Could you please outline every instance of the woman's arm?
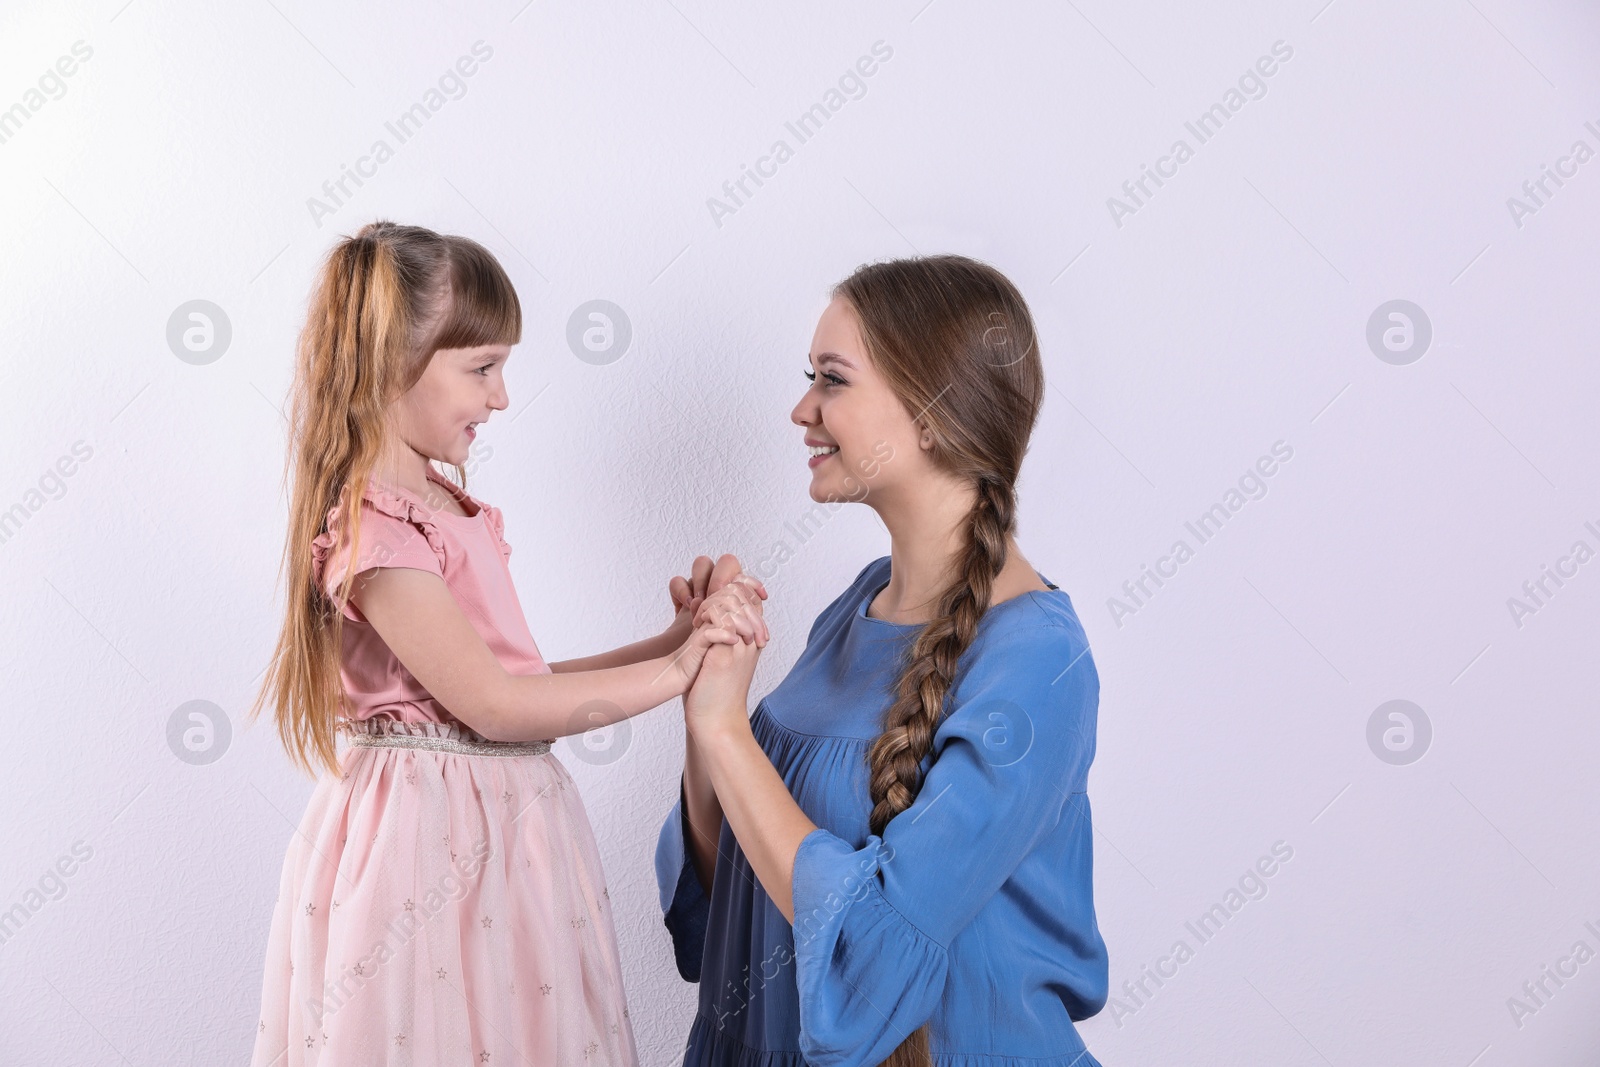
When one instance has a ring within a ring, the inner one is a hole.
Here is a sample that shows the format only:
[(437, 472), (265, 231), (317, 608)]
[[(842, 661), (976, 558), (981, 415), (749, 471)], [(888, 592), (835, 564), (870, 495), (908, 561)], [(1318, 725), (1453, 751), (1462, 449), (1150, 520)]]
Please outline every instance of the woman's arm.
[[(682, 780), (683, 812), (689, 828), (686, 845), (698, 879), (705, 894), (709, 897), (713, 886), (722, 824), (724, 816), (706, 765), (692, 733), (686, 730), (684, 771)], [(696, 609), (704, 595), (716, 592), (741, 571), (737, 557), (724, 554), (713, 569), (707, 556), (695, 559), (690, 581), (675, 578), (670, 586), (675, 603), (688, 599)], [(764, 588), (756, 581), (753, 586), (761, 597), (766, 597)]]
[(748, 688), (761, 647), (739, 644), (709, 649), (694, 686), (685, 697), (686, 721), (690, 738), (706, 768), (717, 801), (766, 893), (787, 921), (793, 922), (793, 868), (799, 845), (817, 827), (800, 808), (751, 731), (748, 715)]
[(1093, 839), (1085, 782), (1094, 751), (1098, 680), (1081, 629), (1070, 619), (1041, 625), (1033, 619), (978, 649), (933, 740), (936, 757), (912, 805), (859, 845), (809, 821), (752, 735), (746, 712), (755, 651), (731, 646), (709, 651), (683, 704), (730, 828), (769, 898), (792, 925), (801, 1050), (806, 1062), (851, 1067), (878, 1063), (934, 1014), (950, 976), (952, 942), (979, 916), (1047, 835), (1056, 835), (1061, 864), (1027, 877), (1025, 892), (1051, 920), (1048, 931), (1031, 926), (1004, 907), (997, 912), (996, 939), (982, 947), (1000, 960), (1051, 958), (1074, 1021), (1102, 1008), (1108, 988), (1106, 954), (1093, 917)]
[(684, 692), (700, 666), (705, 650), (717, 641), (755, 640), (764, 630), (757, 610), (743, 608), (756, 597), (744, 585), (722, 593), (717, 626), (700, 627), (674, 654), (601, 670), (561, 674), (509, 675), (462, 612), (440, 575), (415, 569), (386, 567), (362, 573), (350, 597), (394, 654), (426, 690), (456, 717), (490, 740), (521, 741), (559, 737), (610, 724), (646, 711)]

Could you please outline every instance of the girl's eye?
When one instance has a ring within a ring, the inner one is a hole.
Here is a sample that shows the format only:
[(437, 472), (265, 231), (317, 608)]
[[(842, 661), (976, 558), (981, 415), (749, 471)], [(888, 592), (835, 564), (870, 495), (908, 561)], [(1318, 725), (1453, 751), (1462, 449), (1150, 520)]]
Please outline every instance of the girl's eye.
[[(848, 384), (842, 378), (832, 372), (826, 372), (823, 376), (824, 380), (830, 385), (843, 385)], [(812, 370), (807, 370), (803, 372), (808, 381), (815, 382), (817, 376)]]
[(487, 372), (494, 364), (488, 364), (476, 369), (476, 373), (486, 376)]

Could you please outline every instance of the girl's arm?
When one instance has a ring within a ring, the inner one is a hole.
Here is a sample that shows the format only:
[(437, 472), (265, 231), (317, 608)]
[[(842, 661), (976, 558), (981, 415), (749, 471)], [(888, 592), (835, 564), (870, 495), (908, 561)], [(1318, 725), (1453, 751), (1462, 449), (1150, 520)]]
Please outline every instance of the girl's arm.
[[(669, 584), (669, 593), (678, 612), (672, 624), (661, 634), (603, 653), (551, 663), (550, 668), (555, 674), (607, 669), (671, 655), (684, 644), (693, 628), (695, 615), (704, 598), (718, 590), (742, 570), (738, 560), (732, 554), (725, 554), (714, 564), (708, 556), (698, 556), (691, 565), (691, 578), (674, 577)], [(765, 599), (766, 593), (758, 580), (753, 583), (759, 595)]]
[(558, 674), (594, 671), (629, 665), (670, 655), (683, 645), (693, 628), (692, 622), (693, 612), (700, 602), (696, 601), (692, 605), (681, 608), (673, 623), (661, 634), (615, 649), (589, 656), (550, 663), (551, 671)]
[(574, 673), (529, 675), (508, 674), (462, 612), (439, 575), (407, 568), (378, 568), (359, 575), (350, 598), (407, 670), (452, 714), (490, 741), (521, 741), (559, 738), (635, 716), (685, 692), (712, 643), (766, 640), (756, 595), (744, 583), (732, 583), (720, 593), (716, 624), (697, 628), (676, 650), (627, 665)]

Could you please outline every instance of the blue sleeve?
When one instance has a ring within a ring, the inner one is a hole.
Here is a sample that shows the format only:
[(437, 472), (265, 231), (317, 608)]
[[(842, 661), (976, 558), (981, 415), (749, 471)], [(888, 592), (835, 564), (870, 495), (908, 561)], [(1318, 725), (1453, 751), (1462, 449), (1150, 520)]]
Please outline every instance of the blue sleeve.
[[(913, 804), (858, 849), (821, 827), (804, 837), (795, 856), (792, 888), (802, 1053), (816, 1067), (876, 1065), (934, 1013), (948, 974), (948, 946), (1010, 878), (1033, 848), (1059, 825), (1073, 793), (1083, 791), (1094, 752), (1099, 684), (1081, 628), (1045, 622), (1009, 632), (979, 652), (958, 682), (945, 718), (934, 734), (934, 759)], [(1092, 882), (1073, 880), (1073, 913), (1092, 917)]]
[(655, 869), (664, 921), (673, 941), (675, 960), (680, 975), (688, 982), (699, 982), (709, 914), (709, 901), (701, 885), (686, 845), (688, 830), (684, 813), (684, 799), (680, 780), (680, 798), (668, 815), (660, 831), (655, 858)]

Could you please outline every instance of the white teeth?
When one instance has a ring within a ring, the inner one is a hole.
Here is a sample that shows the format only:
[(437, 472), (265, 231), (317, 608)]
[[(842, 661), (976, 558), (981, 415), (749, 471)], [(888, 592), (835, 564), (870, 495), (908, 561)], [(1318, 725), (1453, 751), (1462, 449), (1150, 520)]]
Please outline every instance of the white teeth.
[(839, 451), (838, 446), (808, 446), (809, 454), (813, 457), (832, 454)]

